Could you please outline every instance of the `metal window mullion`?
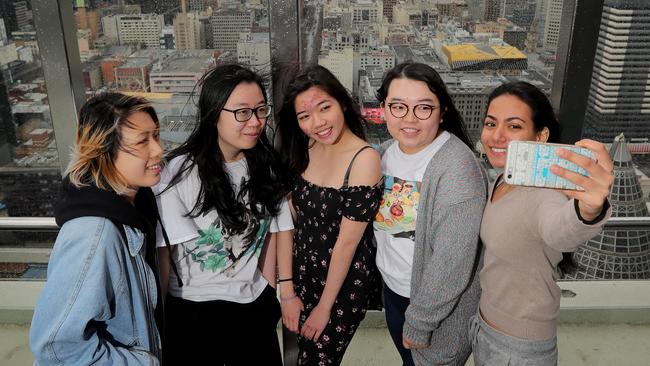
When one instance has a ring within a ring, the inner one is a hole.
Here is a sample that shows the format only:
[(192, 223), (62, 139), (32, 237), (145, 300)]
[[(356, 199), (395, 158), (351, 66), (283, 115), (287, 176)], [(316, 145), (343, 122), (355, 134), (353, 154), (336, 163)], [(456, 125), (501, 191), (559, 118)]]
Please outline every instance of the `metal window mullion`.
[(556, 56), (556, 62), (551, 93), (551, 100), (561, 125), (561, 132), (560, 141), (566, 143), (573, 143), (581, 138), (592, 74), (597, 45), (604, 0), (564, 0)]
[(77, 30), (71, 1), (63, 0), (31, 0), (33, 15), (42, 62), (50, 109), (61, 171), (63, 172), (67, 166), (70, 159), (71, 148), (74, 144), (77, 122), (77, 112), (85, 100), (85, 94), (80, 57), (77, 41)]
[[(300, 20), (299, 16), (302, 0), (268, 0), (269, 10), (270, 44), (272, 80), (272, 96), (273, 102), (279, 109), (282, 104), (282, 91), (292, 75), (289, 71), (301, 64), (302, 51), (300, 45)], [(297, 335), (289, 331), (283, 325), (282, 340), (284, 365), (296, 365), (298, 357)]]
[(299, 65), (300, 61), (299, 34), (299, 19), (298, 15), (299, 5), (299, 0), (268, 0), (269, 12), (270, 36), (270, 46), (273, 94), (273, 101), (276, 106), (281, 106), (282, 90), (290, 75), (286, 71), (287, 67)]

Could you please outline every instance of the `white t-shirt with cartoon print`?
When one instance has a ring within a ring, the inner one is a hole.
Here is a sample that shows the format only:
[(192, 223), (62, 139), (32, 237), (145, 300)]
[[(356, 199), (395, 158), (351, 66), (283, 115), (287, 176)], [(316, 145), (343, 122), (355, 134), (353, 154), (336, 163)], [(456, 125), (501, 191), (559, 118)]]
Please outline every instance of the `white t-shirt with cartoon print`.
[[(250, 303), (260, 295), (268, 283), (259, 269), (258, 260), (268, 233), (273, 232), (292, 230), (293, 224), (287, 200), (282, 203), (281, 210), (276, 217), (267, 219), (257, 219), (251, 215), (247, 220), (248, 226), (243, 234), (233, 234), (224, 228), (217, 212), (213, 210), (197, 217), (188, 216), (195, 204), (199, 194), (200, 180), (196, 166), (184, 174), (183, 179), (169, 189), (165, 190), (172, 179), (180, 169), (186, 157), (182, 156), (171, 160), (161, 174), (161, 180), (154, 190), (157, 195), (158, 209), (172, 248), (171, 256), (176, 265), (184, 286), (178, 287), (176, 275), (170, 270), (169, 287), (168, 292), (173, 296), (193, 301), (225, 300), (240, 303)], [(245, 158), (235, 162), (225, 164), (225, 170), (229, 174), (236, 195), (242, 183), (248, 176), (248, 167)], [(166, 244), (159, 226), (157, 232), (157, 246), (162, 248)]]
[(394, 292), (404, 297), (410, 297), (410, 287), (413, 259), (416, 224), (422, 180), (426, 169), (430, 161), (441, 147), (450, 137), (449, 132), (443, 131), (433, 142), (420, 151), (414, 154), (406, 154), (402, 152), (397, 141), (391, 144), (382, 155), (381, 165), (384, 176), (384, 190), (377, 215), (373, 224), (374, 232), (377, 244), (376, 262), (385, 284)]

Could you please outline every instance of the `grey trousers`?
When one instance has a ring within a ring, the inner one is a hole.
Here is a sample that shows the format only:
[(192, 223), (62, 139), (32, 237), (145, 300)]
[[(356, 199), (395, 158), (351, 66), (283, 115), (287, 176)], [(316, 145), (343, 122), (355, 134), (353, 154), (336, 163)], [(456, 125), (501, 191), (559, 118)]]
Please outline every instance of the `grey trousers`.
[(513, 337), (505, 334), (489, 326), (482, 318), (479, 312), (470, 319), (469, 335), (472, 346), (475, 366), (553, 366), (557, 365), (558, 354), (557, 349), (557, 337), (544, 341), (527, 340)]

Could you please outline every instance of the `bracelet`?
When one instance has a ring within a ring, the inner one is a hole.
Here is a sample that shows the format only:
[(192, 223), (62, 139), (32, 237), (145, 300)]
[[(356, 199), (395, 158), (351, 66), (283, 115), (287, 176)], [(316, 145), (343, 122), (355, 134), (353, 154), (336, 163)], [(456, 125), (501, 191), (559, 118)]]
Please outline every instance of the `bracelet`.
[(278, 283), (290, 281), (293, 281), (293, 278), (286, 278), (284, 279), (280, 279), (279, 278)]
[(281, 303), (282, 302), (283, 302), (291, 300), (298, 297), (297, 296), (295, 293), (293, 295), (286, 297), (284, 297), (280, 296)]

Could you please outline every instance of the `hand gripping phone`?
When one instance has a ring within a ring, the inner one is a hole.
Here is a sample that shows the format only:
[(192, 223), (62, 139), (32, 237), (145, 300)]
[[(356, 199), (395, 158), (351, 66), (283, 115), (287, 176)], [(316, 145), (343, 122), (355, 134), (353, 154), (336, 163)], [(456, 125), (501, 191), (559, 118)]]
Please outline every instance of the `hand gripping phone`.
[(550, 172), (550, 166), (556, 165), (583, 175), (588, 176), (586, 170), (567, 160), (561, 158), (556, 155), (556, 149), (563, 148), (588, 157), (595, 160), (595, 155), (588, 149), (572, 145), (556, 144), (527, 141), (511, 141), (508, 146), (506, 163), (504, 173), (505, 182), (509, 184), (526, 186), (558, 189), (579, 190), (583, 190), (583, 188)]

